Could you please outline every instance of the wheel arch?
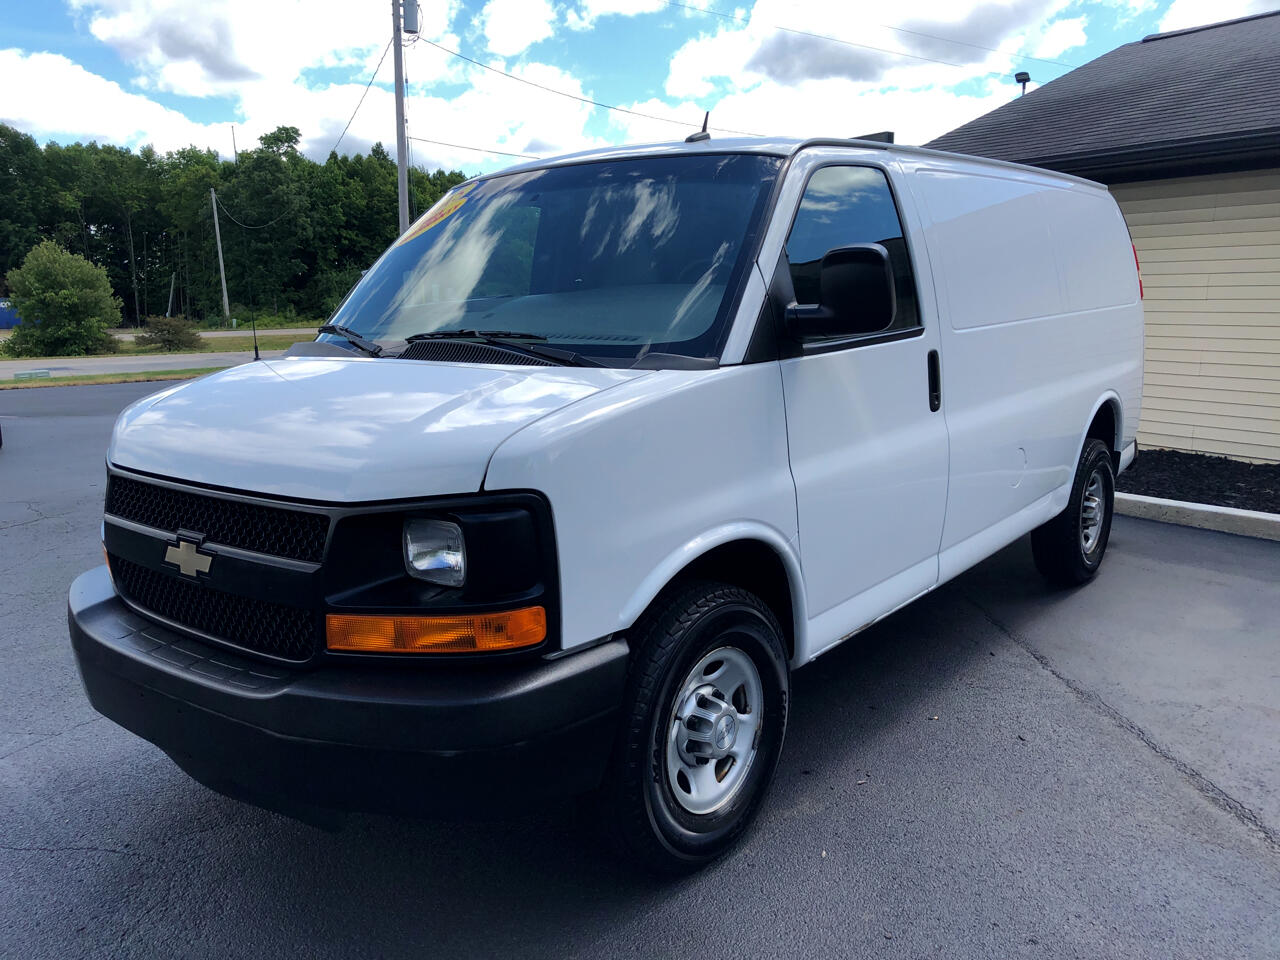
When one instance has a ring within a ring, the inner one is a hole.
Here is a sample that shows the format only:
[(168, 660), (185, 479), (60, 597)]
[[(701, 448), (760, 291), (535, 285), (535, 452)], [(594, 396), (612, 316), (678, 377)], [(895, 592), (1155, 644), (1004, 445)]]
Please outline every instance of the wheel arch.
[(729, 525), (701, 535), (672, 552), (642, 582), (620, 614), (620, 629), (629, 629), (662, 592), (675, 583), (688, 580), (703, 579), (728, 583), (754, 592), (774, 611), (782, 627), (789, 660), (794, 663), (797, 649), (802, 650), (806, 617), (801, 569), (794, 545), (776, 530), (763, 524), (742, 522)]
[(1099, 439), (1106, 443), (1110, 451), (1114, 468), (1118, 471), (1124, 425), (1122, 404), (1118, 392), (1109, 389), (1094, 403), (1085, 427), (1077, 446), (1077, 463), (1087, 440), (1094, 438)]

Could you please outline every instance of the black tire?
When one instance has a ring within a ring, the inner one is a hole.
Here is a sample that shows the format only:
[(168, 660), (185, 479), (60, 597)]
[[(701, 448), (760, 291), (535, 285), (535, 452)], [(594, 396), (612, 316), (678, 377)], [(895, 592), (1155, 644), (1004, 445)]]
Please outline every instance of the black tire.
[[(789, 672), (782, 631), (772, 611), (753, 593), (723, 584), (701, 582), (682, 585), (660, 598), (631, 632), (632, 660), (622, 723), (607, 778), (597, 798), (599, 819), (608, 839), (621, 854), (650, 871), (669, 874), (689, 873), (725, 854), (741, 839), (758, 810), (773, 776), (784, 740), (789, 703)], [(761, 687), (762, 719), (753, 740), (756, 747), (737, 788), (718, 810), (703, 814), (691, 814), (677, 798), (668, 769), (667, 749), (678, 698), (685, 691), (692, 672), (708, 655), (723, 648), (745, 653), (757, 672)]]
[[(1052, 584), (1065, 587), (1078, 586), (1091, 580), (1099, 569), (1108, 543), (1114, 507), (1115, 477), (1111, 453), (1106, 444), (1090, 437), (1086, 442), (1076, 471), (1068, 504), (1061, 513), (1032, 532), (1031, 539), (1034, 561), (1041, 574)], [(1086, 494), (1096, 479), (1094, 497), (1100, 500), (1101, 515), (1093, 542), (1086, 548), (1084, 505)]]

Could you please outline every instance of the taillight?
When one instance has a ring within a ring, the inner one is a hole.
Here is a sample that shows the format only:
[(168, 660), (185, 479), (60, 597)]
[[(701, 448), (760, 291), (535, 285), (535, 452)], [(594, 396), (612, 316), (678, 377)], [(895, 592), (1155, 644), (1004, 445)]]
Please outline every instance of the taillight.
[(1141, 277), (1140, 264), (1136, 250), (1136, 246), (1131, 243), (1131, 248), (1133, 252), (1135, 264), (1135, 268), (1138, 274), (1140, 299), (1144, 299), (1144, 294), (1142, 278)]

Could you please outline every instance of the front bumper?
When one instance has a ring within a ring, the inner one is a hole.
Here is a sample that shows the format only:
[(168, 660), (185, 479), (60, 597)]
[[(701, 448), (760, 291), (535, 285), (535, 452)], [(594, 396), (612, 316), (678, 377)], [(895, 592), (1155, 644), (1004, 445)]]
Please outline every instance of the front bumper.
[(583, 793), (599, 785), (610, 750), (625, 685), (627, 646), (618, 639), (558, 659), (510, 664), (405, 664), (298, 670), (239, 657), (144, 619), (129, 610), (115, 593), (105, 565), (79, 576), (69, 591), (69, 629), (78, 667), (90, 702), (99, 712), (161, 748), (193, 778), (226, 795), (305, 819), (325, 820), (331, 810), (407, 813), (518, 811), (525, 799)]

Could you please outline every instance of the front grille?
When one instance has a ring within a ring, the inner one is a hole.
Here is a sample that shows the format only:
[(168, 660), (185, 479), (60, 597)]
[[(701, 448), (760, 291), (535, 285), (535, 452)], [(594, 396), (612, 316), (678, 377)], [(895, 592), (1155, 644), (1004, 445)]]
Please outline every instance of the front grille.
[(181, 529), (201, 533), (207, 541), (275, 556), (316, 563), (322, 561), (329, 522), (327, 515), (291, 509), (266, 506), (174, 489), (113, 474), (108, 481), (105, 509), (108, 514), (173, 533)]
[(188, 628), (246, 649), (293, 661), (307, 660), (313, 655), (322, 615), (304, 609), (226, 593), (202, 584), (155, 571), (115, 555), (110, 555), (110, 568), (117, 592), (143, 610)]

